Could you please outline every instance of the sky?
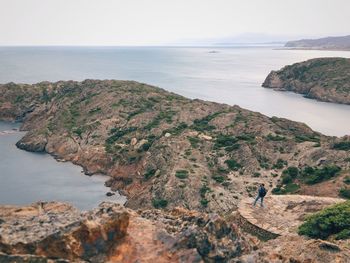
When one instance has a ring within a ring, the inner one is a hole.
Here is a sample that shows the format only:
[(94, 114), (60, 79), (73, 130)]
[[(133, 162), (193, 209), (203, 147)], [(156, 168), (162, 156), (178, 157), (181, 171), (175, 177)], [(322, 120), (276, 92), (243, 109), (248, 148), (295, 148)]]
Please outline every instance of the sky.
[(0, 45), (163, 45), (200, 44), (230, 42), (260, 42), (298, 39), (296, 38), (350, 35), (350, 0), (344, 0), (0, 0)]

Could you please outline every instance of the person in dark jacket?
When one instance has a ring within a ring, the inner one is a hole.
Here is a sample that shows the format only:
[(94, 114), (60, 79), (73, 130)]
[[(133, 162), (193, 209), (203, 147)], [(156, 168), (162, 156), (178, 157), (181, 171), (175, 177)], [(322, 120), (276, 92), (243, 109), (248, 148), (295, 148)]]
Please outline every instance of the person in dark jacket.
[(267, 191), (264, 186), (264, 184), (262, 184), (259, 186), (258, 193), (258, 194), (255, 200), (253, 205), (255, 206), (259, 199), (261, 199), (261, 207), (264, 207), (263, 202), (263, 200), (267, 192)]

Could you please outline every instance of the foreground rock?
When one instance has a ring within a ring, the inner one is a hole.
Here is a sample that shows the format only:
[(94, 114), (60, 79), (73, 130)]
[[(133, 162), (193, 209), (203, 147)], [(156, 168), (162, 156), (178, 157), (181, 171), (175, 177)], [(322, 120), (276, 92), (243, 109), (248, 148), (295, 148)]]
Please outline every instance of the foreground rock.
[(350, 256), (349, 243), (337, 245), (333, 243), (321, 240), (308, 240), (299, 236), (284, 236), (267, 242), (259, 249), (247, 255), (242, 256), (240, 263), (318, 263), (346, 263), (350, 262)]
[(103, 203), (99, 208), (85, 214), (81, 214), (74, 208), (66, 204), (51, 202), (53, 203), (37, 203), (27, 207), (18, 207), (6, 206), (0, 208), (0, 216), (1, 220), (0, 231), (0, 252), (10, 255), (15, 254), (24, 255), (28, 254), (55, 259), (60, 258), (74, 261), (79, 260), (102, 262), (112, 247), (126, 235), (130, 217), (129, 213), (118, 205)]
[[(290, 166), (302, 168), (307, 166), (318, 167), (333, 165), (339, 166), (344, 171), (348, 169), (350, 151), (334, 149), (334, 144), (339, 141), (349, 143), (349, 138), (341, 138), (327, 137), (313, 131), (304, 124), (274, 117), (272, 118), (234, 106), (198, 100), (191, 100), (155, 87), (135, 82), (110, 80), (87, 80), (82, 82), (64, 81), (53, 83), (45, 82), (32, 85), (18, 85), (12, 83), (0, 86), (0, 119), (23, 119), (22, 130), (29, 131), (16, 145), (22, 149), (33, 151), (46, 151), (61, 160), (69, 161), (83, 166), (86, 174), (100, 173), (110, 175), (110, 180), (105, 184), (115, 190), (121, 190), (123, 194), (128, 196), (127, 206), (131, 208), (173, 208), (178, 206), (192, 210), (225, 213), (236, 210), (239, 200), (255, 194), (257, 185), (263, 181), (270, 189), (277, 185), (283, 170)], [(337, 185), (333, 192), (337, 194), (342, 185)]]
[(49, 203), (37, 203), (26, 207), (4, 206), (0, 207), (0, 262), (46, 262), (50, 260), (57, 262), (71, 261), (76, 262), (84, 261), (93, 262), (172, 262), (213, 262), (233, 260), (252, 250), (248, 239), (243, 238), (237, 227), (230, 224), (216, 214), (204, 214), (179, 208), (166, 212), (155, 210), (140, 211), (141, 215), (131, 210), (114, 203), (103, 203), (97, 208), (89, 212), (79, 213), (75, 208), (63, 203), (53, 202)]
[(346, 104), (350, 104), (350, 59), (342, 58), (318, 58), (287, 66), (278, 71), (272, 71), (263, 83), (263, 87), (270, 88), (281, 91), (290, 91), (302, 94), (306, 97), (322, 101)]

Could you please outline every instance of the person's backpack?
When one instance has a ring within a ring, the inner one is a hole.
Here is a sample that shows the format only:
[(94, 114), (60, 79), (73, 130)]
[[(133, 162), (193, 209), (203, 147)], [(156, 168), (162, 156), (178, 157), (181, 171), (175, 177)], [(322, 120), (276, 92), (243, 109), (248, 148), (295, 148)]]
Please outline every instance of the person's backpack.
[(263, 187), (262, 186), (259, 190), (259, 194), (262, 198), (263, 197), (265, 196), (267, 192), (265, 188)]

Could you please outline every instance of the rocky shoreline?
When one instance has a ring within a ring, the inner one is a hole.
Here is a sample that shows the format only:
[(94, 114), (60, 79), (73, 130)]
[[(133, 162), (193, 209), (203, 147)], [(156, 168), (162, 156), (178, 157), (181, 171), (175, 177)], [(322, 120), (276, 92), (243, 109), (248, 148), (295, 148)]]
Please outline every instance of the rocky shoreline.
[(319, 101), (346, 104), (350, 105), (350, 59), (340, 58), (318, 58), (284, 67), (280, 70), (271, 72), (267, 77), (262, 85), (263, 87), (273, 89), (279, 91), (290, 91), (301, 94), (307, 98), (319, 100)]
[[(33, 85), (6, 84), (0, 86), (4, 101), (0, 105), (0, 118), (8, 118), (10, 112), (13, 120), (24, 115), (21, 130), (27, 130), (26, 135), (16, 144), (19, 148), (30, 151), (45, 151), (60, 160), (69, 161), (82, 166), (86, 174), (102, 173), (110, 176), (107, 186), (120, 191), (129, 198), (126, 206), (137, 209), (141, 207), (173, 207), (180, 206), (201, 211), (213, 211), (221, 213), (235, 210), (241, 198), (254, 194), (258, 184), (263, 181), (271, 188), (277, 184), (284, 168), (291, 165), (299, 167), (309, 166), (334, 165), (347, 169), (349, 152), (333, 148), (334, 143), (350, 140), (346, 137), (342, 138), (328, 137), (313, 131), (304, 124), (274, 117), (269, 118), (261, 114), (242, 109), (240, 107), (197, 100), (190, 100), (158, 88), (135, 82), (87, 80), (83, 82), (73, 82), (41, 83)], [(22, 93), (33, 92), (24, 98)]]

